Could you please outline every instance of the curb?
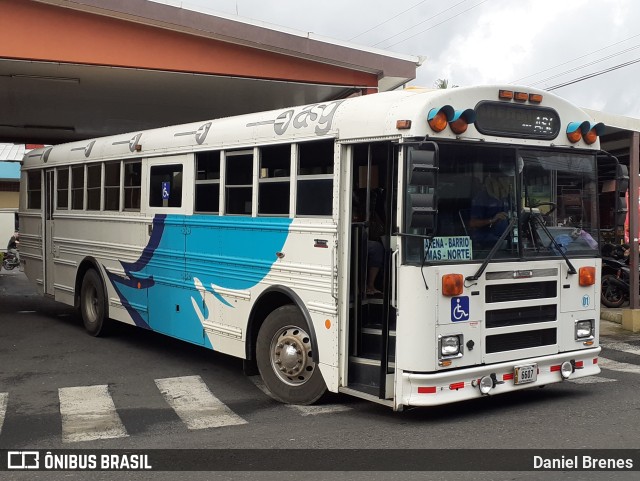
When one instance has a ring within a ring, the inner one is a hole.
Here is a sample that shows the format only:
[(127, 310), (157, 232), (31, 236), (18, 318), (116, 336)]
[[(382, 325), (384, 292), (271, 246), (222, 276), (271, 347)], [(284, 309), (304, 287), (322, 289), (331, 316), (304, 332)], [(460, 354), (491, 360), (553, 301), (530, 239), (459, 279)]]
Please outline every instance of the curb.
[(600, 318), (609, 321), (617, 323), (622, 325), (622, 314), (621, 309), (602, 309), (601, 311)]

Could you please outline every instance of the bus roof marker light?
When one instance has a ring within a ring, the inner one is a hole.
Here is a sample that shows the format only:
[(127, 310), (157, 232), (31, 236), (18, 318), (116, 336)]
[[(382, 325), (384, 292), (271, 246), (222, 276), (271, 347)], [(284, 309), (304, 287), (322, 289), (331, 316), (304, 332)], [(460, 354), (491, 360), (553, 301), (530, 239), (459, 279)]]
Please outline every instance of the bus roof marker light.
[(515, 92), (514, 95), (514, 100), (524, 102), (528, 100), (529, 98), (529, 94), (525, 92)]
[(467, 129), (468, 125), (474, 123), (476, 118), (476, 112), (472, 109), (468, 109), (464, 110), (455, 110), (453, 117), (449, 122), (450, 127), (452, 131), (456, 134), (460, 134), (464, 133)]
[(532, 103), (539, 104), (541, 103), (543, 99), (543, 95), (530, 93), (529, 96), (529, 102)]
[(499, 90), (499, 99), (504, 100), (512, 100), (513, 98), (514, 92), (510, 90)]
[(450, 105), (446, 105), (438, 109), (434, 108), (430, 110), (427, 116), (427, 120), (429, 125), (434, 132), (440, 132), (444, 130), (447, 126), (449, 121), (453, 118), (455, 111)]

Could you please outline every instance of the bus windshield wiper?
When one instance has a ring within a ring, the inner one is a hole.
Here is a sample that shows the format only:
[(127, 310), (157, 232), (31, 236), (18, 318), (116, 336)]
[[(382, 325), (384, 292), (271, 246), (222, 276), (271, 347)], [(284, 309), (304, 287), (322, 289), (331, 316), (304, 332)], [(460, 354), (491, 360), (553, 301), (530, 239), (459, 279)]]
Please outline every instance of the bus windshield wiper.
[(476, 273), (472, 276), (468, 276), (465, 280), (470, 281), (477, 281), (483, 273), (484, 271), (502, 243), (511, 232), (516, 224), (517, 220), (516, 216), (513, 216), (510, 222), (505, 230), (500, 237), (496, 242), (487, 256)]
[(558, 251), (565, 261), (569, 269), (567, 274), (578, 274), (575, 268), (572, 264), (569, 259), (564, 252), (562, 248), (557, 242), (553, 236), (544, 223), (542, 219), (540, 214), (532, 214), (531, 217), (539, 225), (550, 240), (554, 247)]

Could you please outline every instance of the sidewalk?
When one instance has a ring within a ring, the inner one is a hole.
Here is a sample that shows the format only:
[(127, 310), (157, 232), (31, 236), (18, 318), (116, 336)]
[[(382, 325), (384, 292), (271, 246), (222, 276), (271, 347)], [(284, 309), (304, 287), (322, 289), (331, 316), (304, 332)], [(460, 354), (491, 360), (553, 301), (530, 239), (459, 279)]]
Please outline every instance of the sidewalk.
[(622, 328), (622, 313), (625, 308), (611, 308), (601, 307), (600, 334), (603, 337), (614, 337), (635, 340), (640, 340), (640, 333), (634, 333), (631, 331)]

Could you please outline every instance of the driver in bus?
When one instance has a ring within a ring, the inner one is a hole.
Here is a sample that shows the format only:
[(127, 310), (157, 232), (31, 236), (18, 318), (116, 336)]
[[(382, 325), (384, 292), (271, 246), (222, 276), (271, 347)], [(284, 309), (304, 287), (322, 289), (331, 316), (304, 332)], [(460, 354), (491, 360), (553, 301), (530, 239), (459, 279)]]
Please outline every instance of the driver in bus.
[(472, 199), (470, 215), (470, 223), (473, 241), (480, 247), (491, 248), (509, 226), (509, 213), (511, 212), (515, 186), (514, 171), (513, 167), (504, 166), (497, 172), (490, 172), (484, 182), (484, 189)]

